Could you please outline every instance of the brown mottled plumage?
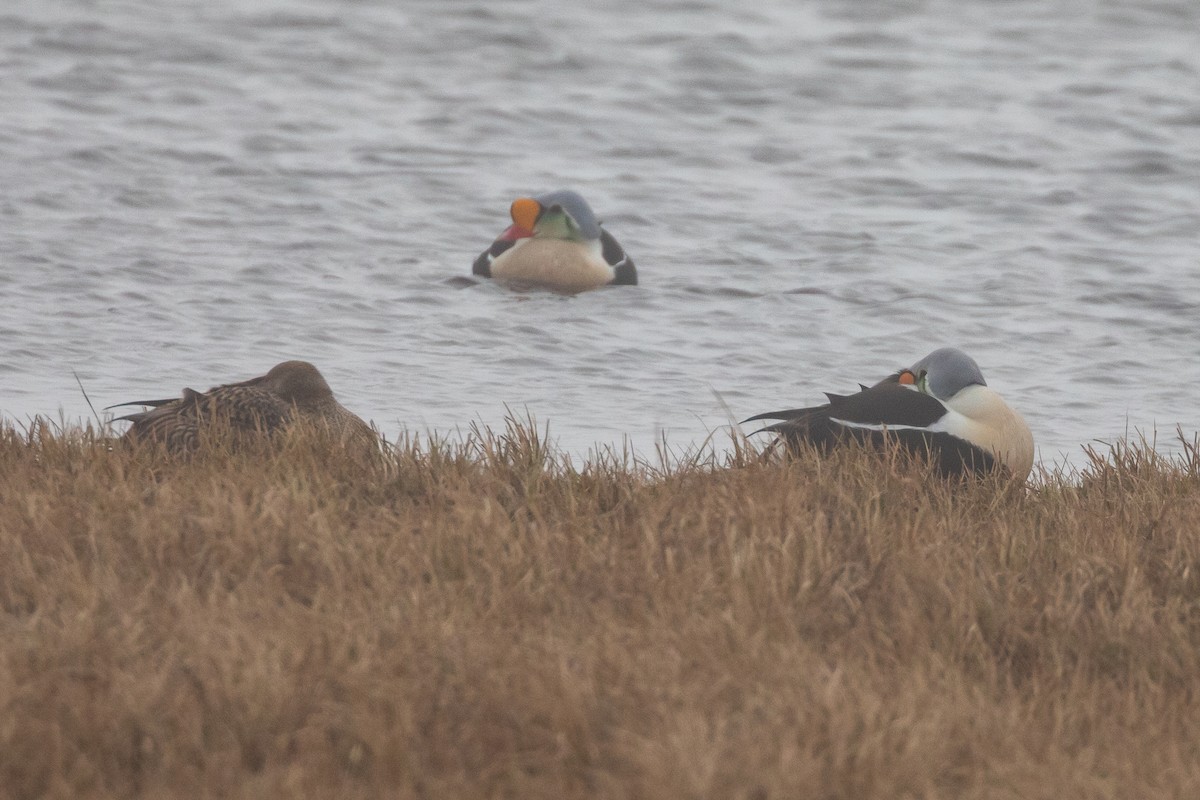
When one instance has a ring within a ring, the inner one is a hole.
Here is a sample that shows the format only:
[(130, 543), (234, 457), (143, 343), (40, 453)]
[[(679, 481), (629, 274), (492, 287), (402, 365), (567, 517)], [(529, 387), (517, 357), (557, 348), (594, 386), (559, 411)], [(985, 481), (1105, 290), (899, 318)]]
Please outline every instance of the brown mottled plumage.
[(185, 388), (181, 398), (123, 403), (118, 405), (151, 405), (151, 410), (120, 417), (133, 423), (123, 438), (135, 442), (150, 441), (162, 443), (170, 452), (191, 452), (199, 448), (201, 432), (218, 423), (236, 436), (271, 434), (286, 427), (294, 421), (305, 420), (325, 426), (343, 441), (371, 441), (377, 439), (375, 433), (365, 422), (338, 403), (325, 379), (312, 364), (302, 361), (288, 361), (276, 365), (265, 375), (237, 383), (218, 386), (204, 393)]

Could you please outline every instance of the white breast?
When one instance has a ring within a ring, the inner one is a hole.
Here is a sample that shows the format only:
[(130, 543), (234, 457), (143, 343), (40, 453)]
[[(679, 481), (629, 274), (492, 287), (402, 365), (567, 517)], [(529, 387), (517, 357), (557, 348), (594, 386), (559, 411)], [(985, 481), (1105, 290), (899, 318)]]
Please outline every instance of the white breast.
[(935, 430), (941, 430), (973, 443), (982, 449), (995, 453), (1001, 462), (1018, 478), (1025, 479), (1031, 471), (1034, 458), (1034, 443), (1031, 431), (1020, 415), (1007, 405), (999, 395), (985, 386), (973, 385), (962, 390), (946, 404), (950, 412), (931, 427)]
[(610, 283), (615, 277), (613, 269), (604, 261), (600, 241), (576, 242), (554, 239), (527, 238), (518, 241), (514, 246), (495, 259), (490, 268), (493, 279), (517, 281), (564, 291), (581, 291), (594, 288)]

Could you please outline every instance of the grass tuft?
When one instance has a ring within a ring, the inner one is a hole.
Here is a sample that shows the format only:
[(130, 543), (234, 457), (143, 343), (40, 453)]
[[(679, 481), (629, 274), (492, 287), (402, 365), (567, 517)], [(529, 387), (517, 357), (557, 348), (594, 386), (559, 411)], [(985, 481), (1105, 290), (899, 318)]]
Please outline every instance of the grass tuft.
[(38, 418), (0, 432), (0, 796), (173, 796), (871, 798), (922, 797), (1191, 797), (1200, 794), (1200, 533), (1200, 442), (1182, 438), (1177, 456), (1160, 455), (1145, 438), (1091, 449), (1078, 473), (1042, 471), (1029, 486), (993, 479), (951, 484), (897, 455), (766, 458), (739, 438), (720, 454), (709, 445), (644, 461), (628, 450), (602, 449), (584, 462), (564, 456), (531, 420), (511, 420), (499, 431), (474, 426), (458, 440), (410, 436), (382, 450), (340, 448), (323, 431), (299, 429), (261, 447), (210, 447), (188, 460), (117, 442), (95, 427), (74, 428)]

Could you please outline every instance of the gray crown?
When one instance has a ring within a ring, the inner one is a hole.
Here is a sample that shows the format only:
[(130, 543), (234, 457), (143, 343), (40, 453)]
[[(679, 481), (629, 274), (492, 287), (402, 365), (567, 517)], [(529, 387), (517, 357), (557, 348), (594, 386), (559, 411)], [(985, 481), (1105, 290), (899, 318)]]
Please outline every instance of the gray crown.
[(601, 228), (592, 209), (581, 195), (573, 191), (567, 190), (558, 190), (533, 197), (545, 210), (557, 206), (570, 216), (575, 222), (582, 236), (588, 239), (598, 239), (601, 235)]
[(926, 375), (926, 385), (930, 393), (944, 401), (952, 397), (960, 391), (970, 385), (987, 385), (985, 380), (976, 362), (963, 351), (952, 347), (943, 347), (932, 352), (914, 364), (910, 370), (919, 377), (923, 371)]

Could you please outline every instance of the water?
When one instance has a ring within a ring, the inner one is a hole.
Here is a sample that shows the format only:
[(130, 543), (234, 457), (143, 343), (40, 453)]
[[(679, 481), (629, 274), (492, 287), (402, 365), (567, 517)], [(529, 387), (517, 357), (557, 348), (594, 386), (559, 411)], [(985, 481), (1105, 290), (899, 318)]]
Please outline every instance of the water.
[[(646, 455), (661, 437), (680, 450), (717, 433), (734, 417), (821, 401), (821, 390), (848, 391), (948, 343), (972, 353), (992, 385), (1029, 419), (1043, 463), (1080, 462), (1080, 445), (1133, 432), (1200, 429), (1192, 388), (1200, 379), (1200, 4), (1187, 0), (1156, 2), (761, 2), (748, 9), (722, 2), (379, 2), (349, 0), (53, 2), (18, 0), (0, 10), (0, 413), (19, 422), (37, 413), (77, 420), (91, 415), (75, 376), (98, 406), (253, 376), (290, 357), (317, 363), (343, 402), (387, 431), (448, 432), (529, 412), (571, 452), (626, 441)], [(582, 191), (637, 263), (643, 285), (565, 297), (466, 281), (473, 259), (505, 225), (513, 197), (562, 187)]]

